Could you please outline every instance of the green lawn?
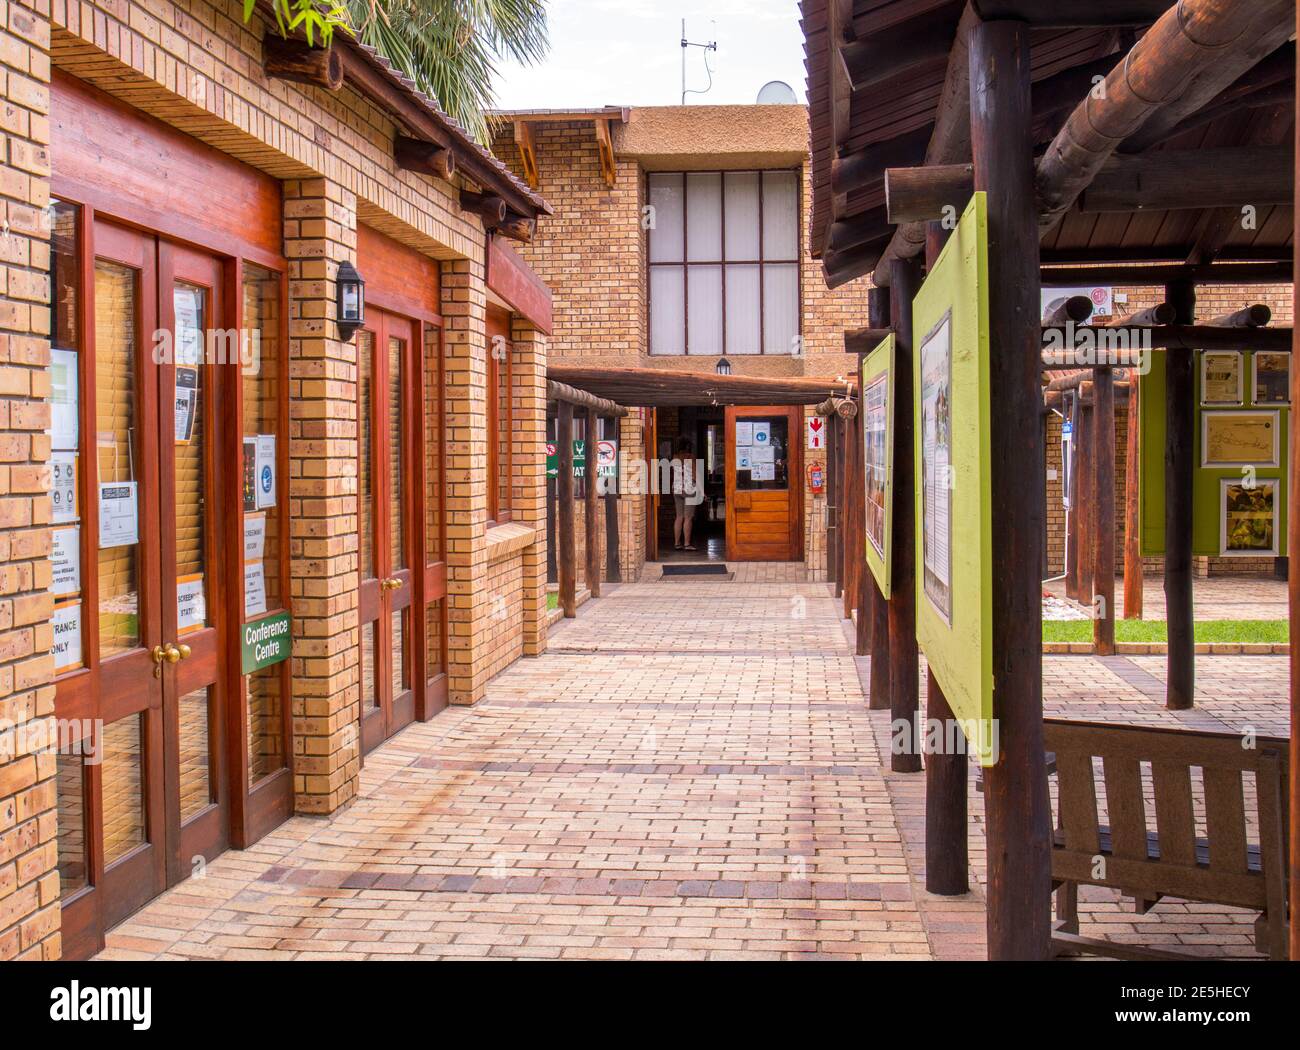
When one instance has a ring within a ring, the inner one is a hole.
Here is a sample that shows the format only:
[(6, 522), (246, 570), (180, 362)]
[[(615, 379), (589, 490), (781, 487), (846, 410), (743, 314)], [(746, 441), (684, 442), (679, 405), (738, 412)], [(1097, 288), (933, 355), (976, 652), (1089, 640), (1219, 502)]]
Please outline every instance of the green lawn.
[[(1195, 641), (1206, 643), (1286, 643), (1288, 639), (1288, 623), (1284, 620), (1257, 620), (1223, 621), (1199, 621), (1195, 625)], [(1166, 623), (1162, 621), (1119, 620), (1116, 624), (1116, 641), (1121, 642), (1146, 643), (1162, 643), (1166, 641)], [(1091, 642), (1093, 622), (1087, 620), (1074, 621), (1043, 621), (1043, 639), (1048, 642)]]
[(549, 591), (547, 595), (547, 606), (548, 610), (553, 610), (559, 608), (559, 596), (557, 591)]

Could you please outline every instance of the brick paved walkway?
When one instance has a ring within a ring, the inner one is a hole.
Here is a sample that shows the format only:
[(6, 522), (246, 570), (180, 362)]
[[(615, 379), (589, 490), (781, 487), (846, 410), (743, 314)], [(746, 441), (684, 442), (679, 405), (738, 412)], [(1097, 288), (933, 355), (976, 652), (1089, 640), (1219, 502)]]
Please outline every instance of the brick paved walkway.
[(110, 933), (104, 958), (329, 958), (390, 956), (576, 958), (914, 958), (930, 956), (854, 661), (826, 585), (805, 582), (801, 566), (737, 566), (734, 580), (654, 579), (613, 589), (553, 634), (547, 656), (519, 662), (492, 682), (486, 701), (410, 728), (368, 757), (359, 801), (332, 819), (294, 818), (249, 851), (232, 851)]

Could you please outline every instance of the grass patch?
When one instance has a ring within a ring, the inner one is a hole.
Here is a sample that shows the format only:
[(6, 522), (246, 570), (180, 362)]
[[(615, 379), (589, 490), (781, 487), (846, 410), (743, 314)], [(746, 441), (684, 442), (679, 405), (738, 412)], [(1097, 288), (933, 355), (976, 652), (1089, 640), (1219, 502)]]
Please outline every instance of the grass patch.
[(547, 596), (547, 606), (548, 610), (554, 610), (559, 608), (559, 596), (557, 591), (548, 591)]
[[(1258, 643), (1281, 644), (1289, 641), (1288, 622), (1283, 620), (1198, 621), (1195, 625), (1195, 640), (1200, 643)], [(1167, 641), (1167, 626), (1165, 621), (1119, 620), (1116, 624), (1116, 642), (1139, 643), (1163, 643)], [(1043, 621), (1043, 638), (1045, 642), (1068, 643), (1092, 642), (1093, 626), (1090, 620), (1073, 621)]]

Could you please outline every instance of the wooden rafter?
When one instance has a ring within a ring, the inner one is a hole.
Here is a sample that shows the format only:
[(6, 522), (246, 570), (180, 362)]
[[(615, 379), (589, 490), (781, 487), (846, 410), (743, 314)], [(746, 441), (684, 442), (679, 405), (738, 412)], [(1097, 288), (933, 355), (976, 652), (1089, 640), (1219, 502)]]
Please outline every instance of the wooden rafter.
[(616, 176), (615, 157), (612, 142), (609, 118), (597, 118), (594, 122), (597, 147), (602, 176), (607, 186), (612, 188), (615, 184)]
[(539, 183), (539, 179), (532, 125), (529, 121), (515, 121), (513, 126), (515, 142), (519, 150), (526, 180), (531, 188), (537, 189)]

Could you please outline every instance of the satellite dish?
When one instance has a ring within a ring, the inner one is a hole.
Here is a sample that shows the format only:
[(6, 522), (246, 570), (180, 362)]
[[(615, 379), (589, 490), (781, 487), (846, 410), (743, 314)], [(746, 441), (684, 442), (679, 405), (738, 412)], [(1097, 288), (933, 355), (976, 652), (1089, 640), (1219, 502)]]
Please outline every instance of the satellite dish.
[(758, 94), (756, 103), (766, 105), (775, 105), (794, 104), (798, 101), (795, 92), (787, 83), (780, 81), (772, 81), (763, 85)]

